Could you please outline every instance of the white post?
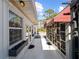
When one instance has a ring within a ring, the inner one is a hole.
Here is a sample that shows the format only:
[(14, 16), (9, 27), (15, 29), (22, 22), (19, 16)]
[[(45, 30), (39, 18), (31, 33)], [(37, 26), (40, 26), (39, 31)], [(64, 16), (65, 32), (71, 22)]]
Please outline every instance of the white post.
[(3, 22), (2, 17), (2, 0), (0, 0), (0, 59), (3, 59), (3, 50), (2, 43), (3, 45), (2, 38), (3, 40), (2, 36), (3, 38), (2, 34), (3, 30), (2, 32), (2, 26)]
[(8, 7), (9, 9), (8, 0), (2, 0), (2, 14), (3, 20), (2, 18), (3, 22), (2, 28), (3, 26), (3, 32), (2, 30), (3, 34), (2, 36), (3, 38), (3, 43), (2, 41), (3, 45), (3, 53), (2, 51), (3, 55), (3, 59), (8, 59), (8, 54), (9, 42), (9, 28), (8, 30), (9, 24), (9, 11)]

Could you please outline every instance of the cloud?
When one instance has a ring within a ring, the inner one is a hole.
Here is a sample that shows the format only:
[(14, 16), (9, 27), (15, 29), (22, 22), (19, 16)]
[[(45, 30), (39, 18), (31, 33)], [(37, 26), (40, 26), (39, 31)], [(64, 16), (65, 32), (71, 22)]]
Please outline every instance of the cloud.
[(38, 2), (35, 2), (36, 7), (37, 11), (38, 12), (42, 12), (43, 8), (44, 9), (42, 4)]
[(43, 12), (40, 12), (39, 15), (42, 16), (43, 16)]
[(43, 16), (43, 9), (44, 9), (42, 4), (38, 2), (35, 2), (37, 12), (38, 16)]
[(65, 7), (66, 6), (59, 6), (59, 12), (61, 12)]

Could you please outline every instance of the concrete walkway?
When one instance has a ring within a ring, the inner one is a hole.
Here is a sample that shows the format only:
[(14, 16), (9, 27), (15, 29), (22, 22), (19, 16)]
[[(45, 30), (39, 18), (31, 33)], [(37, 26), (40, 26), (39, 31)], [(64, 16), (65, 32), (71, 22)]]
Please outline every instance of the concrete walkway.
[(56, 49), (53, 45), (51, 46), (47, 45), (46, 42), (46, 41), (42, 34), (41, 35), (41, 39), (34, 39), (32, 43), (33, 44), (36, 46), (32, 49), (27, 49), (27, 50), (24, 55), (23, 59), (63, 59), (59, 53), (55, 51), (57, 50)]

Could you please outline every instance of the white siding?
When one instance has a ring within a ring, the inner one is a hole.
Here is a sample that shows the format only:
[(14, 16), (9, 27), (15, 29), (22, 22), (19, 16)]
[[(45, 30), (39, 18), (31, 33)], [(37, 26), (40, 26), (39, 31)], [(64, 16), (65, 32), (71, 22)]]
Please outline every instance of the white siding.
[(3, 54), (2, 47), (2, 0), (0, 0), (0, 59), (3, 59), (3, 55), (2, 52)]
[[(23, 18), (23, 41), (25, 38), (25, 31), (26, 27), (25, 26), (27, 25), (32, 27), (32, 25), (33, 25), (31, 21), (26, 17), (14, 6), (10, 3), (9, 4), (8, 0), (0, 0), (0, 59), (9, 59), (8, 56), (9, 58), (8, 54), (9, 44), (9, 10), (13, 11), (15, 13), (19, 16)], [(22, 55), (24, 52), (21, 54)], [(19, 57), (18, 56), (18, 58), (19, 58)]]

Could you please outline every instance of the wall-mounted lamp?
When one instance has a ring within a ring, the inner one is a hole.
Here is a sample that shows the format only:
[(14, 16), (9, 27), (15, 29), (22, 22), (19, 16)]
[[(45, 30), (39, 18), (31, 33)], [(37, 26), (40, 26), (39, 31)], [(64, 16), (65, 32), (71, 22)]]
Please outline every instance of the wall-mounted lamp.
[(24, 1), (20, 0), (19, 1), (20, 4), (23, 8), (25, 5)]

